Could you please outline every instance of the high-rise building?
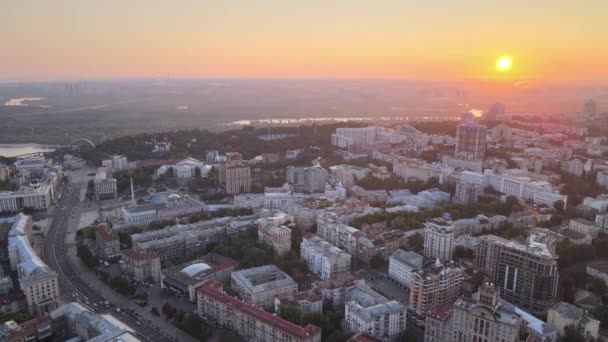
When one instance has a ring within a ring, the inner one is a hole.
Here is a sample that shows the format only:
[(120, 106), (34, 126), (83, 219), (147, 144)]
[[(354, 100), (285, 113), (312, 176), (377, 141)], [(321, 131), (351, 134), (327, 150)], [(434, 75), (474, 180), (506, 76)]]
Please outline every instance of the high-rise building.
[(327, 170), (320, 166), (306, 167), (297, 167), (289, 166), (286, 170), (286, 177), (287, 181), (293, 188), (294, 192), (302, 192), (309, 193), (324, 192), (326, 187), (328, 176)]
[(509, 120), (505, 120), (507, 114), (506, 113), (506, 108), (504, 104), (500, 103), (496, 103), (492, 104), (489, 109), (485, 112), (483, 118), (487, 121), (507, 121)]
[(0, 164), (0, 182), (7, 182), (10, 178), (10, 170), (9, 166), (2, 164)]
[(597, 114), (597, 107), (596, 102), (592, 99), (590, 99), (586, 101), (583, 106), (583, 113), (590, 116), (593, 116)]
[(463, 119), (457, 127), (456, 148), (455, 153), (455, 157), (467, 160), (483, 160), (485, 157), (487, 127), (480, 125), (475, 122), (468, 116), (463, 115)]
[(438, 259), (444, 261), (451, 260), (455, 248), (453, 222), (439, 218), (429, 220), (425, 223), (424, 236), (424, 256), (431, 259)]
[(463, 270), (452, 262), (442, 264), (438, 259), (437, 261), (428, 263), (418, 270), (412, 272), (410, 285), (409, 306), (418, 316), (425, 316), (430, 309), (437, 305), (451, 305), (460, 295), (460, 289), (463, 279)]
[(554, 249), (554, 241), (548, 233), (536, 232), (529, 236), (527, 244), (523, 244), (492, 235), (488, 235), (480, 237), (476, 255), (476, 265), (484, 270), (492, 283), (501, 288), (501, 296), (506, 300), (536, 315), (544, 315), (551, 306), (555, 304), (559, 274), (557, 267), (557, 262)]
[(251, 190), (251, 169), (249, 165), (239, 163), (223, 166), (220, 170), (220, 174), (224, 175), (222, 178), (226, 193), (228, 194), (249, 193)]

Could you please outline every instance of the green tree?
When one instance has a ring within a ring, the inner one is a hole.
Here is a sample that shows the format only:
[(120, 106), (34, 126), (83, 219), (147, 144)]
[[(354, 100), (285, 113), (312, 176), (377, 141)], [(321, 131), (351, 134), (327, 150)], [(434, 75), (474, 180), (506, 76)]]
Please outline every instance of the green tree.
[(370, 267), (372, 267), (374, 269), (378, 269), (382, 268), (385, 264), (385, 260), (379, 255), (374, 255), (370, 260)]
[(302, 312), (299, 306), (294, 304), (282, 304), (280, 307), (280, 316), (284, 319), (298, 325), (302, 324), (303, 316)]
[(424, 246), (424, 236), (419, 233), (414, 234), (408, 238), (408, 245), (409, 245), (411, 249), (418, 252), (423, 250)]
[(557, 213), (559, 214), (563, 214), (564, 210), (565, 204), (563, 200), (559, 200), (554, 203), (554, 207)]

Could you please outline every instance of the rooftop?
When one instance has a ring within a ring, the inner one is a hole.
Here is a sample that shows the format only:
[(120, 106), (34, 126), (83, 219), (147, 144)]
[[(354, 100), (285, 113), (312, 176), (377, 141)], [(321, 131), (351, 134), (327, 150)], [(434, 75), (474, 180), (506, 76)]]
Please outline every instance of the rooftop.
[(256, 293), (264, 292), (272, 288), (279, 288), (284, 287), (297, 286), (297, 283), (288, 275), (276, 266), (274, 265), (266, 265), (263, 266), (246, 269), (233, 272), (231, 276), (234, 282), (235, 279), (245, 286), (248, 290), (248, 291)]
[(300, 338), (304, 338), (316, 335), (320, 333), (321, 329), (318, 327), (310, 324), (303, 327), (299, 326), (251, 305), (243, 302), (223, 292), (222, 288), (222, 284), (216, 281), (209, 281), (196, 291), (201, 295), (208, 296), (233, 307), (240, 311), (245, 313), (257, 320), (261, 320), (281, 330), (290, 335)]
[(121, 253), (131, 259), (136, 260), (149, 260), (153, 259), (160, 258), (159, 254), (157, 252), (150, 250), (141, 250), (135, 249), (131, 249), (123, 250)]

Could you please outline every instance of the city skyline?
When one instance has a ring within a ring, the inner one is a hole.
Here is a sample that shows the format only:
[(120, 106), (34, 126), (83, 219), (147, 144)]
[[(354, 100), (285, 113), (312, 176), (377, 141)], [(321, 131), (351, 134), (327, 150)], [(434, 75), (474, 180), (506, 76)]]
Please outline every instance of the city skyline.
[[(491, 3), (474, 0), (457, 2), (437, 1), (426, 4), (415, 4), (411, 2), (385, 1), (380, 4), (363, 1), (323, 3), (319, 1), (298, 4), (269, 1), (250, 3), (200, 3), (187, 1), (169, 4), (156, 1), (123, 3), (116, 1), (79, 3), (64, 0), (51, 3), (19, 2), (4, 9), (5, 18), (0, 23), (3, 32), (9, 32), (0, 39), (3, 49), (0, 80), (102, 79), (155, 77), (196, 78), (294, 78), (480, 80), (511, 81), (527, 80), (565, 82), (577, 80), (604, 81), (608, 78), (608, 68), (604, 67), (603, 58), (608, 51), (602, 17), (608, 10), (608, 2), (587, 1), (585, 7), (575, 3), (556, 5), (550, 1)], [(497, 60), (504, 56), (511, 57), (512, 65), (508, 71), (497, 70)]]

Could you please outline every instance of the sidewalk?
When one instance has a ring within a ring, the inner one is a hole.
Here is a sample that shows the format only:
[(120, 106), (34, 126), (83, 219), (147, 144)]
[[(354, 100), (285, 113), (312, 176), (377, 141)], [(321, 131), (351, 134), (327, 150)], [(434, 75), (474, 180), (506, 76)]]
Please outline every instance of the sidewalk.
[[(140, 316), (140, 320), (145, 321), (150, 321), (152, 326), (158, 327), (162, 332), (166, 333), (175, 338), (180, 342), (195, 342), (197, 340), (181, 330), (169, 323), (162, 317), (154, 316), (150, 311), (150, 306), (143, 308), (131, 301), (120, 295), (108, 287), (95, 276), (92, 271), (87, 268), (77, 257), (75, 248), (73, 245), (68, 248), (68, 258), (84, 282), (99, 293), (109, 301), (114, 304), (120, 303), (120, 306), (135, 310)], [(161, 308), (157, 308), (160, 312)], [(120, 319), (120, 315), (116, 318)]]

